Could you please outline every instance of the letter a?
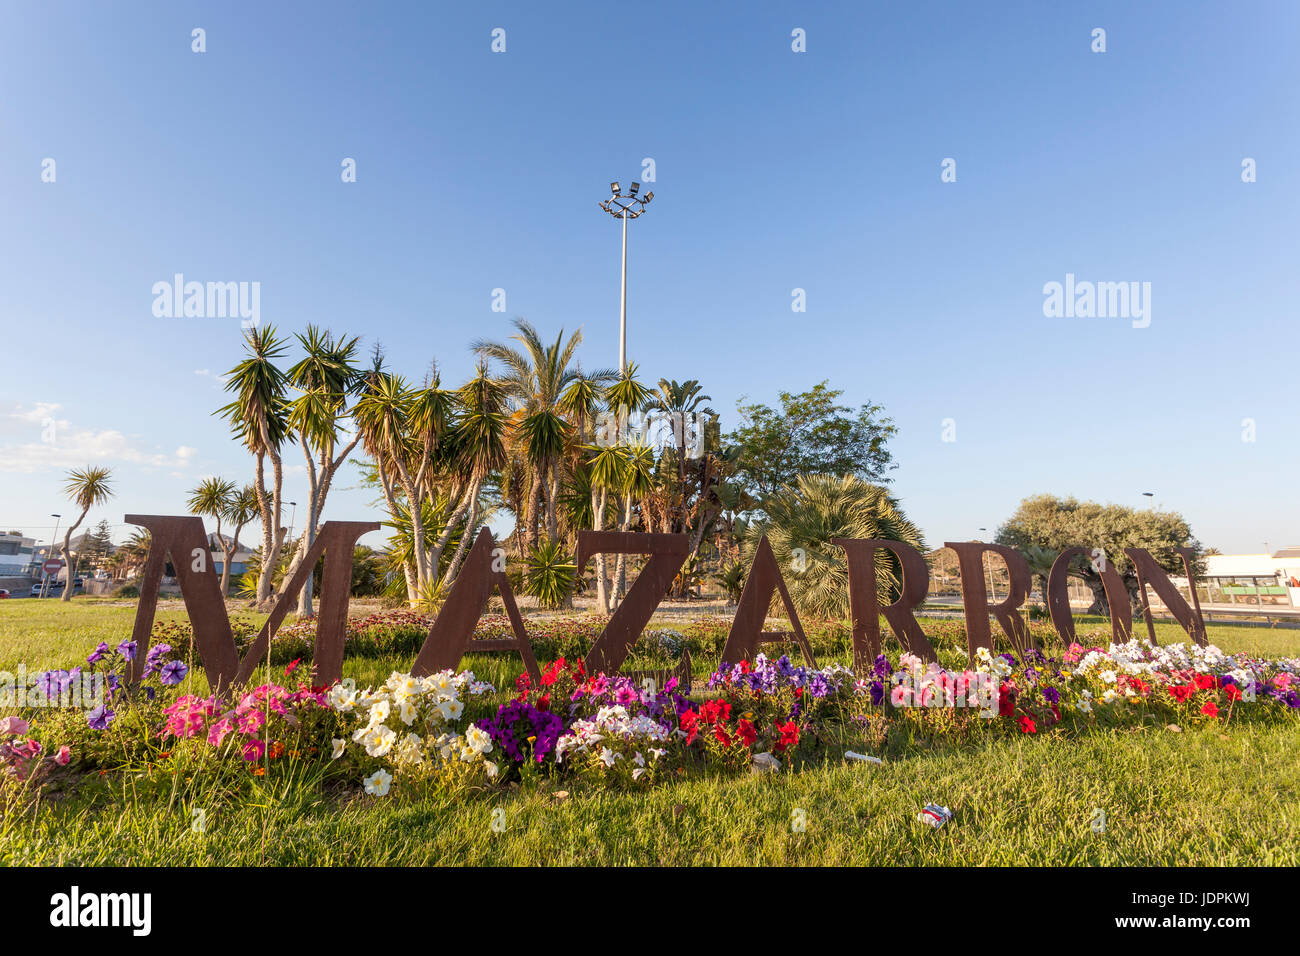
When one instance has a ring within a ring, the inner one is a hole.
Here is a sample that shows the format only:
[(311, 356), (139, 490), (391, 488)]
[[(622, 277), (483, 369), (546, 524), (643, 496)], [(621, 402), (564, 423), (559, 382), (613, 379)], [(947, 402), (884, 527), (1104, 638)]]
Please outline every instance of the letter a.
[(743, 660), (754, 660), (764, 636), (763, 628), (774, 591), (779, 593), (795, 636), (808, 666), (815, 667), (815, 660), (766, 535), (760, 540), (744, 586), (734, 621), (722, 653), (722, 662), (734, 665)]
[[(484, 651), (517, 650), (534, 682), (540, 682), (540, 672), (509, 581), (505, 572), (493, 569), (495, 544), (491, 531), (484, 526), (480, 531), (429, 632), (412, 668), (412, 675), (424, 676), (444, 670), (455, 670), (466, 652), (471, 649)], [(473, 641), (473, 635), (476, 625), (487, 607), (494, 585), (499, 591), (515, 636), (511, 639)]]

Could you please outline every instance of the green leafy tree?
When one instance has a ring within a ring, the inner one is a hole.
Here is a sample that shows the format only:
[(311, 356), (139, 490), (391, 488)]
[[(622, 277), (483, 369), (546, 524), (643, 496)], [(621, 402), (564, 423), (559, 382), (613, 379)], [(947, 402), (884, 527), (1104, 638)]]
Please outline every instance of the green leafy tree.
[(763, 404), (739, 404), (742, 424), (726, 438), (736, 449), (736, 478), (764, 509), (763, 502), (782, 487), (793, 485), (801, 475), (856, 476), (870, 482), (883, 482), (894, 464), (886, 443), (897, 433), (891, 419), (881, 417), (882, 406), (866, 404), (857, 409), (836, 402), (843, 390), (831, 389), (825, 381), (802, 393), (779, 392), (779, 410)]
[[(1163, 569), (1176, 575), (1184, 571), (1177, 548), (1191, 548), (1198, 558), (1197, 571), (1202, 547), (1192, 534), (1189, 524), (1180, 514), (1091, 502), (1044, 494), (1024, 498), (1013, 515), (998, 529), (995, 541), (1030, 555), (1038, 548), (1057, 554), (1072, 546), (1099, 550), (1121, 576), (1129, 593), (1133, 612), (1137, 613), (1142, 605), (1135, 570), (1123, 552), (1126, 547), (1146, 549)], [(1109, 614), (1109, 609), (1101, 578), (1089, 555), (1072, 563), (1070, 574), (1080, 579), (1092, 591), (1094, 600), (1087, 613)]]

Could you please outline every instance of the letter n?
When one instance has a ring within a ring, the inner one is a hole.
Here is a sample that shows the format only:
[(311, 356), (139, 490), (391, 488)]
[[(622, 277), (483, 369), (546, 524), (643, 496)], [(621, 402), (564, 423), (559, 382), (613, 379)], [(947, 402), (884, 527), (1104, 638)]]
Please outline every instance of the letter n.
[[(1016, 651), (1022, 655), (1032, 645), (1026, 624), (1016, 611), (1027, 599), (1031, 581), (1027, 563), (1022, 555), (1010, 547), (979, 542), (946, 542), (944, 546), (954, 551), (958, 558), (969, 655), (972, 662), (978, 648), (983, 647), (992, 652), (993, 648), (989, 614), (994, 615)], [(987, 552), (1002, 556), (1009, 570), (1009, 593), (1007, 598), (993, 606), (989, 604), (987, 591), (984, 585), (984, 570), (983, 555)], [(972, 586), (976, 579), (981, 583), (978, 589)]]
[(589, 674), (617, 672), (635, 644), (680, 570), (689, 552), (689, 537), (683, 533), (644, 533), (605, 531), (579, 531), (577, 565), (580, 571), (596, 554), (648, 554), (649, 559), (621, 603), (611, 616), (600, 636), (587, 655), (584, 665)]
[(815, 667), (815, 660), (766, 535), (760, 540), (740, 598), (735, 618), (722, 654), (722, 662), (734, 665), (743, 660), (753, 660), (764, 638), (763, 627), (775, 591), (779, 593), (795, 636), (808, 666)]
[[(412, 668), (412, 674), (423, 676), (446, 670), (456, 670), (464, 654), (471, 649), (484, 651), (517, 650), (534, 682), (539, 682), (541, 675), (509, 581), (504, 572), (493, 570), (494, 539), (489, 529), (484, 527), (480, 531), (430, 630)], [(494, 587), (499, 591), (515, 636), (511, 639), (473, 641), (475, 626), (486, 609)]]
[[(929, 587), (929, 569), (922, 555), (906, 543), (882, 539), (851, 539), (835, 538), (830, 542), (846, 551), (850, 602), (853, 625), (854, 668), (860, 678), (869, 674), (881, 652), (879, 617), (882, 612), (905, 650), (925, 660), (937, 660), (937, 655), (915, 618), (913, 611), (924, 603)], [(899, 568), (899, 598), (882, 609), (879, 604), (879, 588), (882, 573), (891, 577), (889, 569), (877, 566), (875, 555), (878, 549), (888, 550), (897, 560)]]
[(1192, 599), (1192, 605), (1188, 604), (1163, 568), (1157, 563), (1147, 550), (1138, 548), (1125, 548), (1124, 552), (1134, 566), (1143, 599), (1143, 610), (1151, 645), (1158, 644), (1146, 589), (1149, 583), (1179, 624), (1199, 646), (1207, 646), (1208, 640), (1196, 590), (1194, 571), (1195, 553), (1187, 548), (1175, 549), (1182, 559)]

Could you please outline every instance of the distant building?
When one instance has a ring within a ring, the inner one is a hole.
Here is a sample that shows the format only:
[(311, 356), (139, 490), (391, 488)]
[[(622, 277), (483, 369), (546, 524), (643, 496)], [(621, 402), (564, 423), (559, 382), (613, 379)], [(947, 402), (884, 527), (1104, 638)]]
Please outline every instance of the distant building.
[(1204, 558), (1206, 569), (1204, 580), (1197, 582), (1207, 591), (1210, 603), (1292, 607), (1300, 608), (1300, 547), (1289, 547), (1273, 554), (1211, 555)]
[(35, 560), (34, 554), (36, 543), (34, 539), (23, 536), (20, 530), (0, 534), (0, 577), (19, 576), (27, 576)]

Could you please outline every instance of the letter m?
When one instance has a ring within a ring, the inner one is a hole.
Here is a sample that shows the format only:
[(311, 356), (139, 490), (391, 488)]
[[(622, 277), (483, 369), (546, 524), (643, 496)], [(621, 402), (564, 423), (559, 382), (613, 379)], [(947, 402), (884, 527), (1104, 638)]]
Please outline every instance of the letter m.
[[(239, 655), (213, 561), (208, 560), (208, 541), (201, 518), (193, 516), (126, 515), (125, 521), (148, 528), (151, 536), (132, 638), (138, 646), (127, 673), (128, 683), (142, 678), (153, 627), (162, 576), (170, 554), (193, 633), (194, 643), (214, 694), (245, 683), (269, 650), (270, 641), (323, 553), (325, 559), (313, 661), (313, 686), (326, 686), (340, 679), (355, 544), (361, 535), (381, 527), (375, 522), (326, 522), (307, 556), (280, 595), (266, 622), (242, 659)], [(193, 561), (197, 551), (205, 556), (202, 562)]]

